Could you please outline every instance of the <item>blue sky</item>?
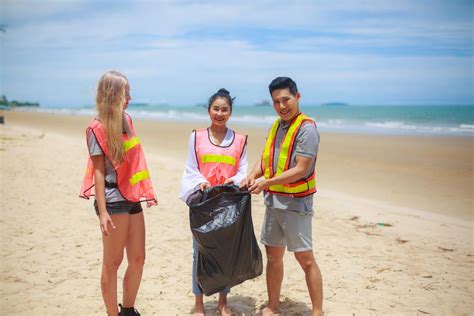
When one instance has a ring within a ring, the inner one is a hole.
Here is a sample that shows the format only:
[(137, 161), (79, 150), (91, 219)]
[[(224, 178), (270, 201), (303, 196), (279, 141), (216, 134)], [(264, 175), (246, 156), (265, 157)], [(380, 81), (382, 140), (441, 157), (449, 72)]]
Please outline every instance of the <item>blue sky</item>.
[(258, 1), (91, 1), (87, 0), (45, 1), (1, 0), (0, 24), (6, 25), (6, 33), (0, 33), (1, 93), (12, 99), (24, 101), (38, 101), (43, 105), (63, 106), (93, 104), (96, 83), (102, 73), (111, 69), (121, 70), (130, 79), (133, 101), (182, 105), (202, 103), (219, 88), (224, 87), (237, 97), (237, 104), (252, 104), (268, 97), (267, 85), (275, 76), (291, 76), (298, 84), (304, 105), (340, 101), (355, 104), (474, 104), (474, 44), (473, 1), (455, 0), (381, 1)]

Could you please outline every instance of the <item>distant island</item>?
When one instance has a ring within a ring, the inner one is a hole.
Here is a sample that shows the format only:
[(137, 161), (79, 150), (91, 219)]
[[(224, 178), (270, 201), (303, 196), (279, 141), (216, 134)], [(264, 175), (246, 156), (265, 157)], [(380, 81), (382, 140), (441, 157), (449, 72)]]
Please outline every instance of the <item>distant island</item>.
[(349, 106), (349, 104), (342, 102), (329, 102), (321, 104), (321, 106)]
[(145, 107), (149, 106), (149, 104), (145, 102), (130, 102), (128, 105), (132, 107)]
[(254, 106), (271, 106), (271, 103), (267, 100), (262, 100), (262, 101), (255, 103)]
[(0, 100), (0, 106), (11, 107), (23, 106), (36, 107), (40, 106), (41, 105), (37, 102), (22, 102), (14, 100), (10, 101), (8, 101), (5, 95), (2, 95), (1, 99)]

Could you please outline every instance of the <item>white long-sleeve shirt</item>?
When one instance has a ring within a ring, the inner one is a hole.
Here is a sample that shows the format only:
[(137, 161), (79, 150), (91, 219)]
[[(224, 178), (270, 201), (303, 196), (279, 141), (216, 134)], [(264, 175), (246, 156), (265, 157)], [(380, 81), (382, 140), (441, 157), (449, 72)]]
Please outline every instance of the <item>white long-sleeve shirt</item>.
[[(208, 182), (204, 176), (199, 171), (195, 151), (195, 132), (193, 131), (189, 137), (188, 146), (188, 153), (184, 171), (183, 173), (179, 198), (185, 202), (191, 193), (195, 192), (201, 183)], [(247, 170), (248, 166), (246, 149), (248, 148), (245, 143), (242, 155), (239, 162), (238, 170), (235, 176), (231, 177), (237, 186), (247, 175)], [(234, 136), (234, 132), (229, 127), (222, 142), (219, 146), (228, 146), (233, 142)]]

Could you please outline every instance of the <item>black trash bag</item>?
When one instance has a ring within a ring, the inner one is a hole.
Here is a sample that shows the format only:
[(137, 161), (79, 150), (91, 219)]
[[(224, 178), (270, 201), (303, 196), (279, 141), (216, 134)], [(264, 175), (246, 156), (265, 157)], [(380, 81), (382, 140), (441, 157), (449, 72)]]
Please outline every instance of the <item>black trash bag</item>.
[(204, 190), (194, 192), (188, 199), (187, 203), (189, 207), (190, 224), (192, 233), (197, 243), (198, 252), (197, 259), (197, 281), (205, 295), (211, 295), (261, 275), (263, 270), (262, 255), (257, 243), (254, 232), (251, 214), (251, 198), (248, 191), (241, 191), (236, 185), (219, 185)]

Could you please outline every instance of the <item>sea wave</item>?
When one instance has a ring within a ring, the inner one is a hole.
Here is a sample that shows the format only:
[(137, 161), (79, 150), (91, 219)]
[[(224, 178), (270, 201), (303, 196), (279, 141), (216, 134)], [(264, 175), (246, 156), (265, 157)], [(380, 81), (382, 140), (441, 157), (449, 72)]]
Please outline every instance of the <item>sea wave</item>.
[(96, 113), (94, 109), (90, 108), (57, 108), (37, 107), (15, 107), (17, 108), (12, 108), (13, 111), (26, 112), (39, 112), (55, 114), (77, 115), (90, 116), (94, 116)]
[[(442, 124), (433, 122), (424, 124), (409, 122), (401, 120), (370, 120), (366, 119), (357, 121), (351, 118), (326, 118), (317, 120), (318, 129), (323, 132), (328, 131), (332, 132), (355, 133), (382, 134), (403, 135), (441, 135), (464, 136), (474, 136), (474, 124)], [(175, 107), (177, 108), (146, 110), (148, 109), (134, 109), (132, 108), (127, 110), (134, 118), (156, 120), (182, 122), (209, 122), (209, 116), (206, 110), (194, 108), (183, 108)], [(268, 129), (277, 117), (277, 115), (238, 113), (233, 113), (231, 120), (232, 124), (246, 125)], [(72, 115), (95, 116), (95, 111), (92, 107), (72, 108), (55, 108), (37, 107), (31, 108), (14, 108), (15, 111), (32, 111)]]
[(399, 121), (386, 121), (382, 122), (365, 122), (364, 125), (370, 127), (386, 128), (393, 129), (409, 129), (413, 130), (418, 128), (418, 126), (410, 124), (407, 124), (403, 122)]
[(460, 123), (459, 128), (469, 130), (474, 130), (474, 125), (468, 124), (461, 124)]
[(429, 125), (427, 124), (423, 125), (409, 124), (402, 121), (385, 121), (381, 122), (364, 122), (364, 126), (371, 128), (385, 130), (399, 131), (400, 134), (404, 134), (412, 132), (419, 134), (451, 135), (466, 135), (470, 136), (474, 135), (474, 125), (465, 124), (461, 124), (457, 126), (449, 126)]
[[(185, 111), (176, 110), (158, 111), (147, 111), (127, 110), (131, 115), (137, 118), (150, 119), (154, 119), (168, 121), (196, 122), (209, 122), (209, 115), (206, 113), (200, 113)], [(265, 126), (273, 123), (276, 118), (276, 115), (255, 116), (249, 115), (232, 115), (232, 122), (238, 124), (250, 125), (259, 126)]]

